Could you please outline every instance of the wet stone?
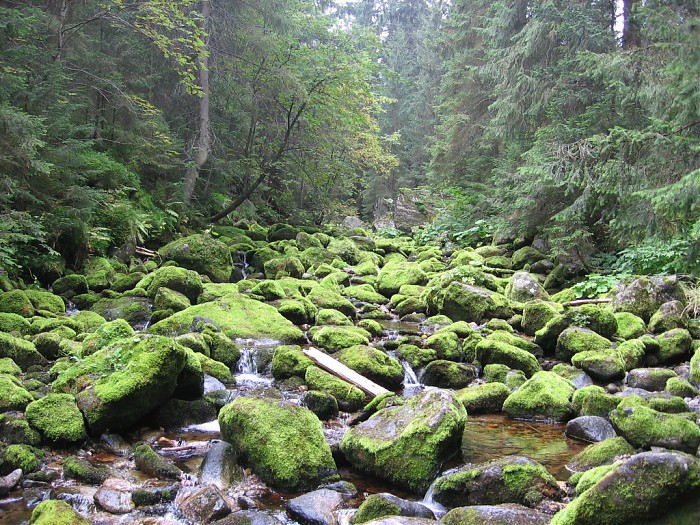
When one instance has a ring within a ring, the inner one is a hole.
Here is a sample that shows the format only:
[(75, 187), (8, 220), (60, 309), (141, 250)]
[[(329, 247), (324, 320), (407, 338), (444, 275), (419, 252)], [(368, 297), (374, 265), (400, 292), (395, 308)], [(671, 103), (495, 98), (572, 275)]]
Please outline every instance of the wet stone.
[(94, 495), (94, 500), (97, 505), (104, 510), (113, 514), (126, 514), (132, 511), (134, 507), (131, 496), (131, 485), (123, 480), (112, 478), (105, 481), (102, 487), (100, 487)]
[(180, 491), (176, 500), (179, 510), (184, 517), (197, 523), (208, 523), (224, 517), (231, 513), (232, 509), (232, 505), (218, 488), (214, 486), (207, 487), (185, 491)]
[(615, 430), (609, 421), (602, 417), (598, 416), (582, 416), (569, 421), (566, 426), (565, 433), (568, 437), (574, 438), (589, 442), (599, 442), (616, 436)]
[(342, 504), (345, 498), (342, 494), (330, 489), (321, 489), (292, 499), (288, 501), (286, 507), (291, 516), (302, 524), (313, 525), (335, 525), (337, 522), (335, 512)]

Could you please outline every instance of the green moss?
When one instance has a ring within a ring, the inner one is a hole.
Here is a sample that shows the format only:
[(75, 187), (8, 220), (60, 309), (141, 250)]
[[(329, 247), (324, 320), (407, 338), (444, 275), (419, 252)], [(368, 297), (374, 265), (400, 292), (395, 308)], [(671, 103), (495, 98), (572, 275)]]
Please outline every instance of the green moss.
[(0, 456), (0, 472), (8, 473), (16, 469), (21, 468), (24, 474), (36, 471), (40, 467), (44, 454), (41, 450), (30, 445), (16, 444), (12, 444), (5, 448)]
[(536, 357), (531, 353), (506, 343), (500, 342), (496, 340), (487, 338), (476, 345), (476, 357), (483, 365), (490, 364), (502, 364), (514, 369), (522, 370), (527, 377), (531, 377), (541, 369)]
[(275, 487), (288, 490), (300, 490), (314, 488), (321, 482), (338, 480), (338, 476), (329, 446), (324, 437), (319, 420), (311, 411), (284, 401), (277, 401), (269, 399), (238, 398), (221, 409), (219, 416), (222, 438), (233, 446), (263, 481)]
[(18, 338), (6, 333), (0, 332), (0, 358), (4, 357), (11, 358), (21, 369), (25, 371), (30, 367), (36, 365), (45, 365), (47, 361), (37, 350), (34, 344), (28, 341)]
[(310, 366), (306, 368), (305, 377), (305, 381), (310, 389), (317, 390), (333, 395), (336, 399), (341, 410), (350, 412), (358, 410), (364, 405), (365, 395), (360, 389), (315, 366)]
[(680, 328), (676, 328), (658, 335), (656, 339), (658, 343), (658, 351), (652, 351), (647, 353), (647, 362), (650, 366), (679, 363), (687, 359), (691, 351), (692, 339), (687, 329)]
[(463, 356), (463, 350), (459, 337), (456, 333), (449, 331), (439, 331), (427, 338), (425, 343), (428, 348), (435, 350), (437, 357), (441, 359), (456, 361), (461, 361)]
[(117, 319), (113, 321), (105, 323), (90, 334), (83, 340), (83, 355), (86, 356), (94, 353), (113, 344), (118, 340), (128, 338), (136, 334), (128, 322), (122, 319)]
[(607, 351), (585, 351), (577, 353), (571, 357), (571, 363), (575, 366), (583, 370), (591, 376), (594, 380), (602, 382), (612, 381), (624, 378), (626, 370), (625, 363), (619, 354), (613, 350)]
[(88, 285), (86, 277), (84, 275), (72, 274), (67, 276), (60, 278), (53, 282), (52, 287), (53, 292), (69, 299), (73, 296), (86, 293), (88, 290)]
[(465, 406), (468, 414), (487, 413), (500, 413), (504, 402), (512, 391), (504, 384), (500, 382), (492, 382), (465, 388), (458, 390), (455, 394), (456, 398)]
[(213, 332), (205, 331), (204, 336), (210, 350), (209, 357), (226, 365), (231, 368), (235, 366), (241, 357), (240, 349), (230, 337), (221, 332)]
[(0, 439), (6, 443), (15, 444), (21, 444), (37, 446), (41, 444), (41, 436), (33, 429), (29, 425), (25, 419), (21, 417), (9, 414), (0, 414)]
[(424, 349), (412, 344), (401, 344), (397, 350), (397, 354), (401, 359), (406, 361), (413, 369), (421, 368), (430, 362), (438, 358), (436, 349), (428, 348)]
[(83, 417), (72, 395), (66, 394), (49, 394), (44, 397), (29, 404), (26, 409), (25, 416), (30, 425), (41, 433), (46, 440), (57, 442), (78, 442), (88, 438)]
[(303, 337), (302, 332), (286, 319), (280, 315), (274, 307), (265, 303), (251, 299), (241, 294), (230, 294), (215, 301), (196, 305), (179, 312), (151, 326), (148, 331), (152, 333), (171, 336), (182, 334), (199, 329), (201, 323), (214, 325), (230, 338), (249, 338), (253, 339), (270, 338), (281, 341), (292, 342), (299, 340)]
[(403, 285), (423, 285), (427, 283), (428, 279), (425, 272), (418, 263), (395, 262), (386, 264), (379, 272), (377, 282), (377, 291), (386, 296), (390, 296), (398, 292)]
[(361, 345), (368, 345), (370, 340), (370, 334), (366, 331), (360, 328), (351, 326), (324, 326), (322, 327), (315, 327), (309, 331), (313, 343), (333, 352), (344, 348)]
[(678, 377), (670, 377), (666, 383), (665, 390), (673, 396), (678, 396), (682, 398), (689, 397), (696, 397), (700, 392), (688, 381)]
[(677, 415), (661, 413), (645, 406), (643, 400), (637, 396), (631, 396), (622, 400), (616, 409), (610, 413), (610, 419), (618, 433), (634, 446), (647, 448), (655, 446), (695, 453), (700, 445), (700, 429), (696, 423)]
[(337, 417), (339, 412), (339, 408), (337, 400), (331, 394), (314, 390), (311, 390), (304, 393), (301, 401), (303, 406), (307, 408), (317, 416), (320, 420), (327, 420)]
[(19, 380), (16, 376), (7, 374), (0, 374), (0, 412), (20, 410), (24, 410), (26, 406), (34, 400), (33, 396), (21, 384)]
[(491, 290), (477, 286), (456, 281), (452, 281), (445, 287), (438, 287), (438, 285), (431, 285), (426, 288), (426, 299), (431, 311), (441, 313), (456, 321), (479, 322), (493, 318), (508, 318), (513, 315), (513, 311), (507, 299), (502, 295)]
[(320, 325), (345, 326), (353, 326), (353, 322), (344, 314), (337, 310), (331, 309), (319, 309), (316, 316), (316, 323)]
[(69, 503), (61, 500), (47, 500), (42, 502), (33, 510), (30, 522), (31, 525), (90, 525), (90, 521), (82, 517), (73, 509)]
[(285, 256), (283, 257), (276, 257), (265, 262), (264, 265), (264, 273), (268, 279), (279, 279), (286, 276), (297, 278), (302, 278), (305, 271), (305, 267), (299, 257)]
[(276, 348), (273, 355), (271, 370), (273, 377), (278, 380), (283, 380), (295, 376), (304, 378), (307, 367), (314, 365), (313, 361), (302, 353), (301, 347), (294, 345), (287, 346), (285, 345)]
[(31, 322), (24, 317), (15, 313), (0, 313), (0, 332), (12, 333), (14, 335), (21, 336), (29, 334), (31, 331)]
[(110, 475), (109, 471), (105, 468), (98, 468), (94, 466), (86, 460), (75, 456), (68, 456), (63, 463), (63, 467), (64, 477), (68, 479), (74, 479), (84, 483), (96, 485), (101, 485)]
[(589, 329), (576, 327), (572, 327), (564, 330), (558, 337), (556, 346), (555, 355), (558, 359), (569, 361), (575, 355), (582, 352), (604, 351), (612, 348), (611, 341)]
[(190, 300), (182, 293), (161, 286), (156, 293), (153, 303), (153, 310), (171, 310), (174, 312), (183, 310), (191, 306)]
[(343, 289), (343, 295), (360, 301), (379, 304), (384, 304), (388, 302), (388, 299), (383, 295), (379, 293), (369, 284), (361, 284), (363, 285), (348, 286)]
[(341, 312), (351, 318), (355, 317), (355, 306), (338, 292), (334, 290), (325, 287), (317, 286), (308, 293), (307, 297), (314, 305), (320, 309), (333, 309)]
[(401, 515), (401, 509), (388, 501), (379, 494), (371, 494), (360, 506), (357, 511), (352, 520), (352, 524), (360, 524), (375, 520), (385, 516), (396, 516)]
[(566, 420), (570, 414), (569, 402), (575, 389), (569, 381), (552, 372), (539, 371), (535, 374), (516, 391), (509, 396), (504, 403), (503, 410), (508, 416), (517, 419), (543, 419), (561, 421)]
[(572, 408), (575, 413), (581, 416), (599, 416), (607, 418), (610, 411), (615, 409), (620, 402), (620, 398), (607, 393), (601, 386), (590, 385), (579, 389), (573, 394), (572, 401)]
[(197, 300), (197, 303), (202, 303), (209, 302), (233, 293), (243, 292), (242, 291), (237, 283), (202, 283), (203, 290)]
[(165, 480), (180, 480), (182, 473), (181, 469), (172, 464), (160, 456), (147, 444), (140, 444), (134, 448), (134, 461), (137, 469), (150, 476)]
[(112, 346), (101, 350), (74, 364), (59, 375), (52, 385), (54, 391), (73, 394), (93, 433), (100, 433), (106, 428), (116, 429), (124, 428), (135, 423), (138, 419), (169, 398), (175, 390), (179, 376), (185, 365), (187, 349), (164, 337), (143, 335), (126, 340), (121, 340)]
[(26, 318), (34, 316), (35, 309), (30, 299), (23, 290), (10, 290), (12, 291), (0, 293), (0, 312), (16, 314)]
[(195, 353), (196, 356), (199, 361), (202, 371), (206, 374), (226, 383), (231, 381), (231, 371), (227, 365), (219, 361), (217, 361), (201, 353)]
[(380, 335), (383, 329), (382, 325), (376, 321), (371, 319), (361, 319), (357, 324), (358, 327), (363, 329), (369, 332), (372, 336), (376, 336)]
[(486, 365), (483, 370), (483, 379), (489, 383), (496, 382), (503, 384), (505, 384), (505, 380), (508, 373), (511, 369), (507, 365), (494, 363)]
[(196, 302), (198, 297), (203, 292), (203, 287), (200, 275), (195, 271), (175, 266), (164, 266), (146, 277), (148, 283), (146, 287), (147, 291), (149, 297), (154, 298), (160, 288), (164, 287), (181, 293), (187, 297), (191, 302)]
[(478, 370), (474, 365), (444, 360), (435, 360), (427, 365), (422, 377), (422, 383), (440, 388), (456, 389), (465, 387), (478, 377)]
[(609, 438), (597, 443), (591, 444), (582, 451), (574, 456), (567, 465), (568, 469), (574, 472), (584, 471), (599, 466), (612, 464), (618, 456), (634, 454), (635, 450), (624, 438), (618, 437)]
[(614, 314), (618, 324), (617, 336), (625, 340), (638, 338), (645, 334), (647, 330), (646, 324), (643, 319), (629, 312), (617, 312)]
[(209, 235), (198, 234), (178, 239), (159, 249), (159, 253), (164, 261), (174, 261), (180, 266), (209, 277), (213, 282), (227, 282), (231, 275), (233, 267), (230, 251), (226, 245)]
[(257, 284), (251, 289), (250, 293), (263, 297), (267, 301), (272, 301), (286, 298), (286, 293), (282, 286), (279, 282), (272, 280), (264, 280)]
[(646, 346), (640, 339), (630, 339), (619, 344), (615, 350), (622, 360), (624, 364), (625, 371), (629, 371), (640, 367), (644, 364), (644, 360), (646, 353)]
[(542, 328), (553, 318), (561, 313), (562, 308), (555, 303), (547, 302), (538, 300), (529, 302), (524, 305), (523, 312), (523, 317), (522, 324), (523, 330), (526, 335), (535, 335), (535, 332)]
[(80, 332), (92, 332), (107, 321), (105, 318), (95, 312), (88, 310), (83, 310), (72, 316), (71, 319), (75, 322), (79, 324), (81, 328)]
[(383, 352), (370, 346), (355, 346), (344, 349), (342, 349), (333, 356), (343, 364), (362, 375), (375, 382), (389, 389), (397, 388), (403, 383), (404, 372), (403, 368), (399, 361)]
[(14, 376), (19, 376), (21, 373), (21, 369), (11, 358), (5, 357), (0, 359), (0, 374), (6, 374)]
[(581, 494), (593, 486), (615, 468), (615, 464), (609, 463), (611, 464), (606, 464), (595, 467), (580, 473), (575, 479), (575, 484), (574, 481), (574, 476), (569, 480), (571, 484), (575, 485), (576, 494), (579, 495)]

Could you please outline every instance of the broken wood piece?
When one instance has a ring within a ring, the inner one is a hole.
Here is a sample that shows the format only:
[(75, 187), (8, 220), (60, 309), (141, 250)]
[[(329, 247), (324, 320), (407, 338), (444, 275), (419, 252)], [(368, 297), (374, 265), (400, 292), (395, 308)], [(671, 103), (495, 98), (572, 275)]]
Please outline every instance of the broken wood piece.
[(597, 304), (608, 303), (613, 300), (608, 298), (604, 298), (602, 299), (584, 299), (576, 300), (564, 303), (562, 303), (562, 306), (577, 306), (587, 304)]
[(339, 362), (332, 357), (314, 348), (303, 349), (303, 353), (322, 368), (336, 376), (356, 386), (368, 394), (374, 397), (391, 392), (358, 373)]
[(140, 247), (136, 246), (134, 252), (135, 250), (135, 253), (149, 257), (154, 257), (158, 255), (158, 252), (150, 250), (144, 247)]

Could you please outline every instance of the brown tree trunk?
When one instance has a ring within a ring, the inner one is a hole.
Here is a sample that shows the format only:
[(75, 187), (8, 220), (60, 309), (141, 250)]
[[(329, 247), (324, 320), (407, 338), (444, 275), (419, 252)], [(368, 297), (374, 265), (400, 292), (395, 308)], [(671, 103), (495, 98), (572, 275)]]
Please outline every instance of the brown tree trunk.
[(635, 18), (634, 9), (639, 0), (623, 0), (623, 14), (624, 20), (622, 40), (623, 48), (628, 49), (641, 46), (641, 33), (639, 25)]
[[(202, 168), (207, 161), (211, 150), (210, 111), (210, 91), (208, 61), (208, 42), (209, 38), (207, 35), (203, 54), (199, 59), (198, 79), (201, 90), (199, 112), (199, 134), (194, 159), (189, 165), (185, 176), (183, 196), (183, 205), (188, 207), (193, 197), (196, 184)], [(210, 17), (211, 6), (209, 0), (203, 0), (201, 7), (203, 22), (207, 28)]]

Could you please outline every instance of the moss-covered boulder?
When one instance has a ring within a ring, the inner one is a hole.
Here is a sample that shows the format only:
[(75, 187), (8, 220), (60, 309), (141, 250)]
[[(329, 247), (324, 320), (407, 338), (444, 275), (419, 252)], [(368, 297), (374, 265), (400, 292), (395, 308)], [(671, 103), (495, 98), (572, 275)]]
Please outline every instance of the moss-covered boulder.
[(167, 288), (181, 293), (187, 297), (193, 303), (197, 301), (198, 296), (203, 292), (203, 287), (200, 275), (195, 271), (175, 266), (165, 266), (148, 275), (144, 280), (147, 287), (147, 293), (150, 298), (154, 298), (160, 288)]
[(63, 298), (50, 292), (38, 289), (27, 289), (24, 292), (31, 302), (36, 312), (48, 312), (55, 315), (61, 315), (65, 314), (66, 310), (65, 302)]
[(44, 452), (40, 449), (30, 445), (20, 444), (11, 444), (2, 450), (0, 454), (0, 475), (5, 475), (17, 469), (21, 469), (25, 475), (38, 470), (45, 456)]
[(273, 354), (271, 368), (271, 372), (274, 378), (278, 380), (283, 380), (294, 376), (304, 378), (307, 368), (314, 365), (313, 361), (303, 354), (301, 347), (294, 345), (284, 345), (276, 348)]
[(205, 326), (209, 325), (216, 330), (220, 330), (230, 338), (269, 338), (285, 342), (295, 342), (303, 338), (303, 333), (288, 320), (283, 317), (273, 306), (250, 298), (242, 294), (236, 293), (227, 295), (214, 301), (193, 306), (175, 314), (149, 327), (149, 332), (162, 335), (179, 335), (193, 331), (202, 331)]
[(63, 463), (63, 474), (65, 479), (73, 479), (83, 483), (97, 485), (101, 485), (104, 481), (110, 477), (109, 469), (102, 467), (94, 467), (88, 460), (75, 456), (68, 456)]
[(694, 457), (672, 452), (644, 452), (617, 464), (595, 484), (577, 497), (552, 519), (551, 525), (616, 525), (624, 523), (645, 523), (652, 518), (664, 514), (670, 509), (691, 497), (695, 497), (700, 489), (700, 462)]
[(360, 389), (320, 368), (316, 366), (308, 366), (304, 376), (305, 381), (310, 389), (321, 391), (331, 395), (336, 398), (339, 408), (345, 411), (352, 412), (360, 409), (364, 405), (365, 395)]
[(446, 288), (428, 287), (426, 298), (431, 312), (443, 314), (455, 321), (479, 322), (493, 318), (508, 318), (514, 314), (506, 298), (499, 293), (476, 286), (459, 282), (453, 281)]
[(333, 309), (341, 312), (350, 318), (354, 318), (356, 314), (354, 305), (337, 291), (323, 286), (317, 286), (308, 293), (307, 298), (309, 300), (319, 309)]
[(447, 360), (436, 360), (429, 363), (424, 370), (421, 380), (423, 384), (440, 388), (456, 389), (465, 387), (478, 377), (478, 369), (473, 364), (459, 363)]
[(527, 272), (515, 272), (511, 277), (505, 289), (505, 297), (510, 301), (525, 303), (529, 301), (536, 300), (548, 301), (550, 297), (537, 279)]
[(0, 313), (0, 332), (9, 333), (16, 336), (21, 336), (29, 334), (32, 330), (30, 321), (26, 318), (20, 315), (13, 313)]
[(649, 323), (649, 330), (653, 333), (659, 333), (671, 330), (677, 328), (688, 328), (688, 320), (685, 314), (685, 305), (681, 301), (675, 300), (662, 304), (656, 312), (651, 317)]
[(402, 499), (390, 493), (379, 493), (377, 494), (371, 494), (359, 507), (357, 512), (352, 519), (352, 524), (355, 525), (376, 520), (386, 516), (403, 516), (421, 519), (434, 519), (433, 512), (427, 507), (420, 503)]
[(512, 345), (491, 339), (486, 339), (476, 344), (476, 357), (482, 365), (491, 364), (502, 364), (514, 369), (522, 370), (528, 378), (536, 373), (541, 370), (537, 358), (529, 352), (521, 349)]
[(601, 352), (612, 349), (612, 342), (606, 338), (587, 328), (572, 327), (564, 330), (558, 337), (555, 352), (556, 357), (564, 361), (569, 361), (575, 355), (582, 352), (600, 351)]
[(372, 285), (368, 284), (360, 284), (358, 285), (348, 286), (344, 288), (342, 293), (347, 297), (358, 301), (379, 304), (384, 304), (389, 301), (385, 296), (376, 291)]
[(647, 277), (629, 278), (622, 281), (617, 285), (614, 293), (612, 305), (615, 312), (630, 312), (648, 322), (653, 314), (658, 310), (661, 305), (669, 301), (678, 300), (685, 304), (686, 296), (676, 276), (645, 276)]
[(353, 326), (353, 321), (340, 311), (332, 309), (321, 309), (317, 311), (316, 318), (316, 323), (320, 325), (345, 326)]
[(477, 385), (459, 390), (455, 394), (456, 398), (465, 406), (468, 414), (489, 413), (500, 413), (502, 409), (503, 404), (511, 393), (511, 391), (504, 383), (498, 382)]
[(165, 287), (160, 287), (157, 292), (153, 300), (153, 307), (154, 311), (163, 310), (170, 310), (174, 312), (183, 310), (191, 306), (191, 301), (183, 294)]
[(231, 444), (241, 457), (263, 481), (275, 487), (288, 490), (301, 490), (315, 488), (319, 483), (338, 479), (336, 466), (332, 456), (330, 447), (325, 440), (319, 420), (311, 411), (288, 402), (269, 399), (238, 398), (222, 408), (219, 415), (222, 438)]
[(615, 462), (618, 457), (634, 454), (636, 449), (623, 438), (618, 436), (609, 438), (594, 444), (590, 445), (582, 451), (570, 459), (566, 466), (568, 470), (575, 472), (579, 472), (604, 465), (609, 465)]
[(107, 321), (103, 317), (96, 313), (89, 310), (83, 310), (72, 316), (70, 319), (79, 324), (81, 332), (92, 332)]
[(31, 428), (24, 417), (16, 413), (8, 413), (6, 414), (0, 414), (0, 440), (6, 443), (39, 446), (41, 443), (41, 437), (38, 432)]
[(180, 266), (207, 276), (214, 282), (227, 282), (231, 276), (233, 265), (229, 248), (223, 243), (209, 235), (198, 234), (181, 238), (166, 245), (159, 250), (160, 256), (166, 261), (174, 261)]
[(665, 368), (637, 368), (630, 371), (626, 378), (627, 385), (631, 388), (639, 388), (650, 391), (663, 391), (669, 378), (677, 377), (677, 375), (673, 370)]
[(437, 389), (424, 392), (412, 397), (402, 405), (381, 409), (366, 421), (350, 429), (344, 436), (340, 446), (342, 452), (353, 467), (419, 493), (426, 490), (444, 460), (455, 453), (460, 442), (467, 416), (464, 406), (449, 391)]
[(313, 343), (326, 349), (332, 352), (345, 348), (361, 345), (369, 345), (371, 334), (362, 328), (350, 326), (323, 326), (321, 327), (315, 327), (309, 333)]
[(402, 365), (398, 360), (375, 348), (363, 345), (342, 349), (333, 356), (343, 364), (362, 375), (375, 382), (389, 389), (394, 389), (399, 387), (403, 383), (404, 371)]
[(137, 469), (150, 476), (165, 480), (179, 480), (182, 475), (182, 470), (159, 455), (146, 443), (141, 443), (134, 448), (134, 461)]
[(83, 357), (92, 354), (99, 350), (107, 347), (119, 340), (127, 338), (135, 335), (133, 328), (124, 319), (117, 319), (103, 324), (93, 332), (86, 336), (83, 341), (82, 347)]
[(580, 388), (573, 393), (572, 400), (572, 408), (574, 413), (581, 416), (595, 416), (608, 417), (609, 412), (615, 409), (620, 402), (620, 398), (606, 392), (602, 387), (595, 385), (591, 385)]
[(339, 413), (339, 406), (335, 397), (329, 393), (313, 390), (309, 390), (302, 395), (301, 404), (311, 411), (321, 420), (327, 420), (337, 417)]
[(523, 307), (523, 317), (521, 322), (524, 334), (532, 336), (535, 335), (535, 332), (541, 329), (553, 318), (558, 316), (563, 310), (561, 306), (556, 303), (539, 300), (534, 300), (525, 303)]
[(614, 314), (618, 324), (618, 329), (616, 336), (622, 339), (626, 340), (638, 338), (647, 333), (647, 326), (643, 319), (632, 313), (628, 312), (617, 312)]
[(435, 350), (437, 358), (455, 361), (461, 361), (463, 357), (463, 347), (458, 334), (450, 331), (439, 331), (426, 339), (425, 343), (427, 347)]
[(0, 331), (0, 358), (10, 358), (24, 371), (34, 365), (45, 365), (48, 363), (45, 357), (38, 352), (34, 344), (25, 340)]
[(397, 349), (397, 355), (400, 359), (406, 361), (413, 369), (421, 368), (430, 362), (438, 358), (437, 353), (434, 349), (428, 348), (421, 348), (412, 344), (401, 344)]
[(32, 525), (91, 525), (90, 521), (84, 518), (74, 510), (70, 504), (62, 500), (45, 500), (35, 507), (32, 513), (30, 523)]
[(86, 277), (84, 275), (76, 274), (72, 274), (60, 278), (53, 282), (51, 288), (54, 293), (66, 298), (69, 299), (76, 295), (85, 294), (88, 290), (88, 285)]
[(503, 411), (510, 417), (516, 419), (540, 419), (560, 421), (565, 421), (570, 415), (570, 401), (575, 389), (571, 382), (553, 372), (541, 371), (535, 374), (517, 390), (510, 395), (503, 404)]
[(25, 416), (30, 425), (40, 433), (44, 439), (50, 442), (67, 443), (74, 443), (79, 442), (87, 438), (87, 434), (83, 416), (79, 409), (73, 396), (69, 394), (49, 394), (44, 397), (29, 404), (26, 409)]
[[(660, 334), (656, 338), (656, 345), (652, 344), (647, 346), (646, 363), (651, 366), (676, 364), (688, 359), (691, 354), (692, 339), (687, 329), (680, 328), (676, 328)], [(646, 340), (651, 338), (642, 338)]]
[(402, 285), (423, 285), (427, 283), (428, 279), (426, 274), (418, 263), (395, 262), (395, 263), (386, 264), (379, 272), (377, 279), (377, 291), (386, 296), (390, 296), (399, 292)]
[(302, 278), (305, 271), (305, 267), (300, 258), (291, 256), (286, 256), (282, 257), (276, 257), (265, 262), (264, 265), (264, 270), (265, 276), (269, 279), (278, 279), (285, 277)]
[(4, 358), (0, 358), (0, 374), (8, 374), (17, 377), (21, 375), (21, 369), (12, 359), (7, 357), (2, 357)]
[(571, 358), (571, 363), (584, 371), (592, 378), (597, 381), (604, 382), (612, 381), (624, 378), (626, 369), (625, 363), (619, 354), (612, 349), (607, 351), (585, 351), (577, 353)]
[(0, 293), (0, 312), (17, 314), (23, 317), (32, 317), (35, 312), (34, 306), (27, 295), (23, 290), (13, 290)]
[(540, 464), (528, 458), (517, 456), (506, 456), (506, 457), (478, 465), (470, 465), (455, 472), (444, 475), (437, 479), (434, 485), (434, 500), (449, 508), (473, 505), (492, 505), (506, 503), (516, 503), (533, 507), (545, 499), (560, 499), (562, 492), (553, 476)]
[(98, 434), (108, 428), (113, 429), (127, 428), (147, 413), (167, 400), (176, 390), (178, 378), (185, 365), (187, 349), (166, 337), (142, 335), (137, 337), (122, 340), (91, 355), (62, 372), (52, 385), (55, 392), (62, 392), (74, 395), (92, 433)]
[(480, 525), (484, 524), (493, 525), (548, 525), (551, 519), (550, 515), (526, 507), (518, 504), (503, 504), (499, 505), (477, 505), (452, 509), (439, 520), (446, 525)]
[(700, 445), (700, 428), (695, 422), (678, 415), (659, 412), (646, 406), (639, 396), (631, 396), (622, 400), (616, 409), (610, 412), (610, 419), (617, 432), (634, 446), (648, 448), (654, 446), (695, 453)]
[(646, 354), (646, 345), (640, 339), (631, 339), (618, 344), (617, 348), (615, 350), (623, 361), (627, 371), (643, 366)]
[(20, 411), (25, 409), (27, 405), (33, 401), (34, 397), (22, 386), (21, 382), (16, 376), (4, 373), (0, 373), (0, 412), (13, 411)]
[(131, 325), (143, 325), (148, 322), (151, 316), (151, 311), (148, 303), (148, 299), (144, 297), (123, 296), (114, 298), (103, 298), (96, 302), (90, 309), (96, 312), (109, 321), (123, 319)]

